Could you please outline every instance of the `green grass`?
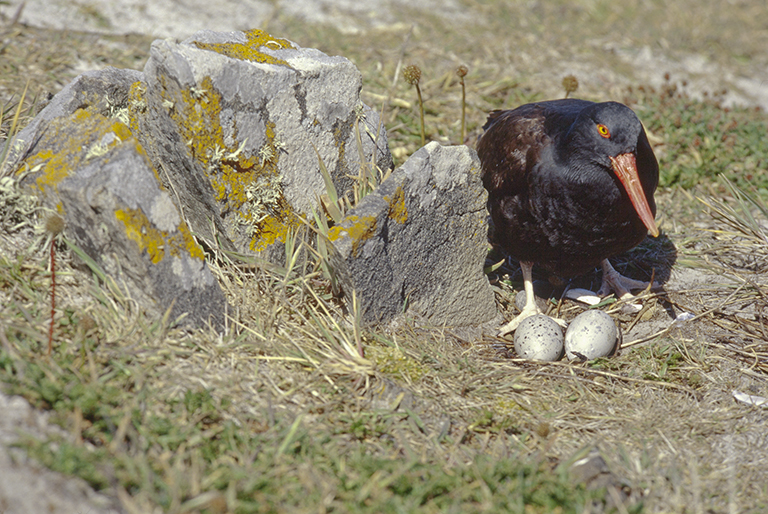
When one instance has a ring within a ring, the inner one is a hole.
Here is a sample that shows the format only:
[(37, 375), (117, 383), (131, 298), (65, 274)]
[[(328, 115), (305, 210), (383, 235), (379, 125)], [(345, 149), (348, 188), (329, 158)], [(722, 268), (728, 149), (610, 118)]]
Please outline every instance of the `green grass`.
[(664, 141), (655, 148), (659, 156), (662, 187), (677, 186), (688, 188), (714, 182), (718, 175), (724, 175), (740, 187), (761, 190), (764, 196), (768, 191), (768, 148), (765, 144), (765, 135), (768, 131), (768, 116), (760, 109), (740, 107), (724, 108), (721, 96), (709, 95), (701, 100), (694, 99), (680, 90), (678, 85), (669, 82), (658, 90), (649, 87), (629, 88), (623, 101), (633, 107), (650, 132)]
[[(276, 457), (272, 452), (258, 450), (272, 447), (286, 437), (286, 431), (273, 430), (256, 436), (243, 436), (241, 428), (228, 423), (206, 446), (189, 448), (182, 454), (173, 452), (166, 463), (141, 469), (115, 469), (116, 477), (131, 491), (140, 488), (153, 490), (155, 501), (164, 509), (180, 509), (189, 494), (189, 486), (179, 469), (193, 463), (202, 467), (205, 484), (218, 493), (207, 498), (225, 498), (228, 506), (236, 512), (313, 511), (321, 505), (331, 510), (342, 512), (546, 512), (581, 513), (587, 502), (598, 501), (602, 490), (589, 493), (582, 487), (572, 487), (566, 475), (550, 470), (545, 462), (537, 463), (512, 452), (504, 456), (477, 455), (469, 462), (452, 466), (416, 458), (385, 458), (372, 455), (361, 445), (341, 448), (330, 439), (315, 440), (302, 428), (289, 449)], [(108, 483), (100, 468), (114, 466), (115, 458), (103, 450), (85, 451), (68, 443), (48, 444), (31, 442), (27, 446), (31, 454), (55, 470), (84, 477), (97, 488), (105, 487)], [(221, 463), (229, 456), (246, 460), (248, 465)], [(212, 462), (207, 455), (217, 455), (217, 460)]]
[[(57, 348), (51, 361), (41, 356), (41, 342), (11, 325), (6, 335), (17, 354), (0, 352), (0, 378), (9, 394), (21, 394), (36, 407), (55, 412), (54, 420), (78, 434), (75, 442), (59, 438), (42, 441), (27, 437), (18, 444), (51, 469), (82, 477), (99, 491), (117, 483), (129, 493), (166, 511), (184, 511), (183, 504), (203, 497), (211, 512), (217, 512), (217, 500), (235, 512), (313, 511), (318, 505), (341, 512), (433, 512), (582, 512), (586, 502), (603, 498), (604, 491), (587, 492), (583, 486), (573, 484), (564, 470), (554, 469), (548, 461), (526, 455), (505, 440), (501, 429), (493, 452), (460, 451), (464, 445), (450, 436), (426, 435), (417, 415), (387, 410), (360, 410), (344, 405), (345, 390), (330, 392), (331, 406), (276, 411), (237, 422), (230, 417), (232, 402), (228, 397), (217, 398), (206, 388), (187, 389), (180, 397), (168, 397), (164, 387), (154, 388), (153, 383), (164, 383), (160, 371), (135, 359), (126, 348), (115, 352), (115, 341), (98, 341), (99, 325), (84, 333), (76, 328), (84, 323), (70, 312), (70, 321), (59, 324), (58, 342), (72, 340)], [(157, 338), (163, 326), (133, 326), (115, 337), (131, 338), (131, 332), (143, 332), (140, 337)], [(177, 341), (177, 348), (195, 344), (192, 335)], [(28, 311), (29, 315), (44, 319), (44, 312)], [(477, 426), (488, 431), (490, 420)], [(171, 358), (184, 358), (171, 350)]]

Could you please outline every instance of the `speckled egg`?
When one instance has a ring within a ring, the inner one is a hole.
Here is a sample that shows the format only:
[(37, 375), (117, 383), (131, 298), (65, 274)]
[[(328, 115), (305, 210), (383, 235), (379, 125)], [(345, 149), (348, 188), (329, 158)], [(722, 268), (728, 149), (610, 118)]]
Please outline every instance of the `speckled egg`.
[(569, 360), (578, 359), (585, 359), (589, 360), (610, 355), (615, 351), (618, 339), (618, 330), (614, 321), (608, 314), (599, 310), (587, 310), (576, 317), (569, 325), (565, 335), (565, 351)]
[(550, 317), (540, 314), (529, 317), (522, 321), (515, 331), (514, 340), (514, 346), (518, 356), (527, 359), (545, 361), (557, 361), (563, 356), (563, 333), (559, 325)]

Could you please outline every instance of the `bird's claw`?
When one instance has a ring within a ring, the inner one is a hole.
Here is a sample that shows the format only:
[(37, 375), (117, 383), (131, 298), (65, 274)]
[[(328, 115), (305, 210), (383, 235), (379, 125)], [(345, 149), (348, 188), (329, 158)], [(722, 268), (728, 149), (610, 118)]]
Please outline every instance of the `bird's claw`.
[(521, 322), (526, 318), (537, 315), (541, 313), (534, 303), (533, 306), (526, 304), (522, 311), (514, 318), (509, 322), (503, 326), (501, 328), (497, 335), (498, 337), (502, 337), (515, 331)]
[[(643, 290), (648, 288), (650, 283), (633, 279), (622, 275), (616, 271), (607, 259), (602, 262), (603, 274), (600, 290), (596, 294), (601, 297), (607, 296), (614, 292), (619, 300), (627, 302), (631, 302), (635, 297), (630, 290)], [(655, 289), (661, 286), (655, 281), (651, 287)]]
[[(529, 317), (541, 314), (543, 314), (538, 308), (532, 309), (528, 309), (526, 306), (521, 313), (504, 326), (502, 326), (497, 336), (502, 337), (515, 331), (523, 320)], [(564, 319), (554, 318), (550, 318), (563, 328), (567, 328), (567, 324)]]

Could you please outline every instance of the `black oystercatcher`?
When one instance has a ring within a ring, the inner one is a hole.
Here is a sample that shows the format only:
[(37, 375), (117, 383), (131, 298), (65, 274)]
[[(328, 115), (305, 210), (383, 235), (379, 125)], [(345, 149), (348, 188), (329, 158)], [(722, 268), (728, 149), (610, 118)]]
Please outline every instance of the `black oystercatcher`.
[(482, 164), (484, 185), (489, 193), (488, 206), (494, 226), (493, 241), (513, 257), (520, 261), (527, 297), (526, 305), (521, 314), (502, 328), (501, 334), (512, 332), (523, 319), (539, 312), (534, 300), (531, 271), (535, 263), (562, 277), (572, 277), (585, 273), (602, 263), (603, 279), (598, 295), (607, 295), (613, 289), (623, 300), (631, 297), (630, 289), (645, 288), (648, 284), (625, 278), (613, 269), (607, 258), (627, 251), (640, 243), (649, 231), (655, 238), (659, 234), (655, 221), (655, 204), (653, 196), (659, 177), (657, 162), (640, 121), (631, 109), (617, 102), (596, 103), (573, 98), (527, 104), (512, 110), (491, 112), (477, 145), (477, 151)]

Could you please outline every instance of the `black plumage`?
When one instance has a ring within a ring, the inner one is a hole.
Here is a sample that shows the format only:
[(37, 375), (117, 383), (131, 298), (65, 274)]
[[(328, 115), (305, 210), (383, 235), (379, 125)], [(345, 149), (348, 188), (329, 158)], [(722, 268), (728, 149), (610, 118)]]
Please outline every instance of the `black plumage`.
[[(510, 111), (493, 111), (476, 146), (483, 170), (483, 183), (489, 194), (488, 206), (494, 226), (492, 240), (522, 264), (525, 278), (526, 267), (535, 263), (562, 277), (581, 275), (602, 263), (616, 276), (605, 276), (601, 292), (605, 293), (605, 281), (619, 277), (606, 259), (631, 249), (644, 239), (649, 231), (656, 237), (654, 192), (658, 183), (658, 165), (641, 123), (633, 111), (624, 105), (616, 102), (596, 103), (572, 98), (527, 104)], [(620, 294), (626, 294), (626, 289), (619, 286)]]

